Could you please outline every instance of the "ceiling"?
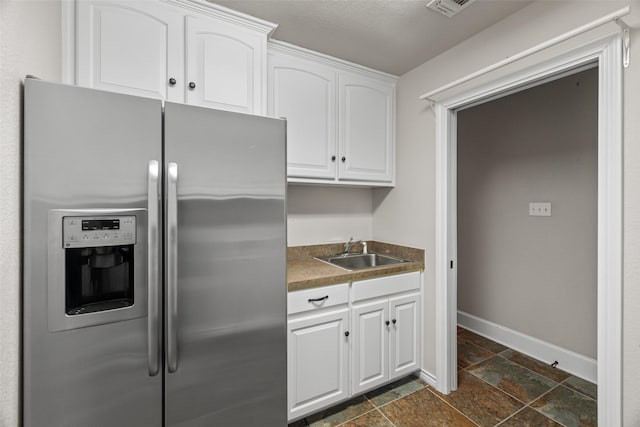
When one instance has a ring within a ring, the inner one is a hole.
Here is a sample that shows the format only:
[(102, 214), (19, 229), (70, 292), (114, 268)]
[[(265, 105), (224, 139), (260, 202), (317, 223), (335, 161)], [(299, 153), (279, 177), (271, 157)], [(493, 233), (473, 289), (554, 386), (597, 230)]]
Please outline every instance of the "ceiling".
[(427, 8), (425, 0), (209, 0), (220, 5), (278, 24), (272, 38), (290, 43), (396, 75), (401, 75), (452, 47), (531, 3), (531, 0), (479, 0), (472, 3), (452, 18), (445, 17)]

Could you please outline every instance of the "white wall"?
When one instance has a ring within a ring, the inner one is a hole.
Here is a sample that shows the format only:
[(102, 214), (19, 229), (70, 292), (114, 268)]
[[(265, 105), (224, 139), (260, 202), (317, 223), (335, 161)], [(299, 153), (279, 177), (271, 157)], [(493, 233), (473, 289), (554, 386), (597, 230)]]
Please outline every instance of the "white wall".
[[(458, 160), (458, 310), (591, 358), (597, 358), (597, 210), (598, 70), (594, 68), (459, 112), (457, 116), (458, 130), (457, 146)], [(528, 216), (529, 202), (552, 202), (552, 217)]]
[(317, 244), (341, 242), (347, 241), (351, 236), (356, 240), (370, 240), (372, 236), (372, 190), (367, 188), (355, 188), (325, 187), (306, 185), (288, 185), (288, 246), (312, 245)]
[[(425, 310), (423, 369), (431, 373), (435, 373), (435, 323), (433, 319), (435, 222), (434, 216), (435, 196), (434, 174), (435, 166), (435, 134), (434, 115), (427, 103), (417, 99), (420, 95), (468, 74), (630, 4), (634, 12), (625, 19), (632, 27), (640, 24), (640, 1), (538, 1), (399, 78), (397, 89), (397, 126), (398, 174), (394, 191), (374, 190), (374, 239), (383, 240), (391, 235), (396, 243), (407, 244), (425, 249), (426, 257), (424, 306)], [(631, 66), (625, 70), (624, 107), (624, 306), (623, 413), (625, 426), (630, 427), (640, 425), (640, 344), (640, 196), (640, 167), (640, 126), (640, 96), (640, 30), (634, 29), (631, 33)]]
[(32, 74), (47, 80), (59, 81), (61, 64), (60, 15), (60, 0), (36, 1), (1, 0), (0, 5), (0, 293), (0, 426), (16, 426), (19, 421), (20, 337), (20, 222), (21, 114), (22, 91), (21, 82), (26, 74)]

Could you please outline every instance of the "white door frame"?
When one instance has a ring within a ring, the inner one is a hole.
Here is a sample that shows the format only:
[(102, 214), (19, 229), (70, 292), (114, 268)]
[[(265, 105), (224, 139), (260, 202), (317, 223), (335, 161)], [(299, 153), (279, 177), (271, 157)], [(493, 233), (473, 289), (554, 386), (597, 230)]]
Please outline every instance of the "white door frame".
[(622, 46), (620, 36), (614, 36), (570, 51), (550, 60), (475, 88), (435, 104), (436, 122), (436, 264), (435, 268), (436, 344), (436, 389), (445, 394), (457, 389), (457, 360), (456, 337), (457, 311), (457, 210), (456, 202), (457, 152), (457, 110), (530, 87), (561, 74), (590, 63), (598, 63), (598, 155), (597, 308), (598, 424), (604, 426), (620, 426), (622, 417), (622, 217), (623, 213), (622, 194), (622, 169), (623, 165), (622, 144)]

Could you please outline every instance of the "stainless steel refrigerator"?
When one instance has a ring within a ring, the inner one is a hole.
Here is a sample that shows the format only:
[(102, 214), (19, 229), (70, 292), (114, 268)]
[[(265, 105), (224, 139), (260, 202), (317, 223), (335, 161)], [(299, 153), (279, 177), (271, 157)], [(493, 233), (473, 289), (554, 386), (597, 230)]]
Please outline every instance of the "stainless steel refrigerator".
[(27, 77), (24, 90), (23, 357), (23, 420), (25, 426), (286, 426), (286, 177), (284, 121), (46, 82)]

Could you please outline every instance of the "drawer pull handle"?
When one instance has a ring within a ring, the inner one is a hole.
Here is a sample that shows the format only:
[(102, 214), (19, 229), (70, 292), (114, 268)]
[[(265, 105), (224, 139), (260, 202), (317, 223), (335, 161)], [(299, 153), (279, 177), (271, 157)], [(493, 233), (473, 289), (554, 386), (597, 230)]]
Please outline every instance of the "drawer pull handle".
[(307, 299), (309, 300), (307, 301), (311, 303), (316, 302), (320, 302), (328, 299), (329, 297), (327, 294), (326, 296), (318, 298)]
[(396, 324), (397, 320), (395, 319), (393, 319), (392, 322), (394, 324)]
[(386, 320), (385, 323), (388, 327), (390, 323), (389, 320)]

